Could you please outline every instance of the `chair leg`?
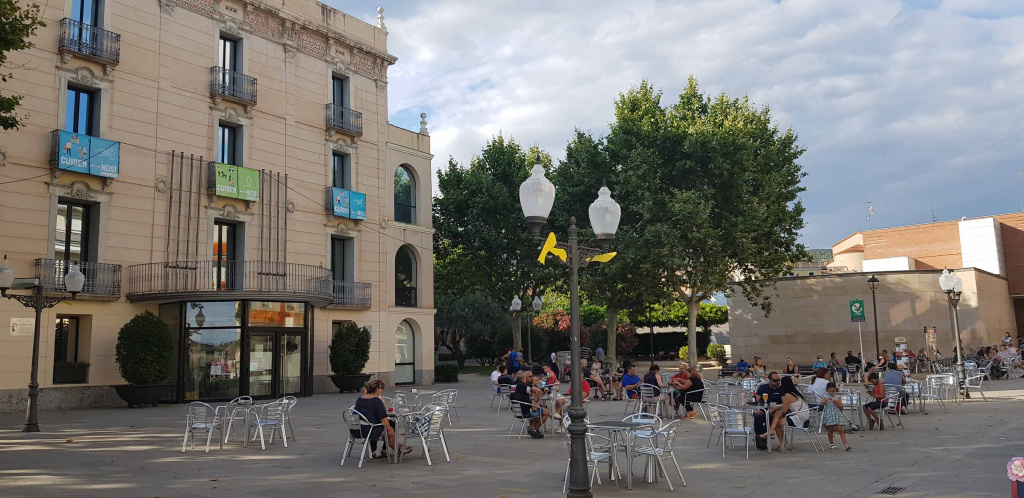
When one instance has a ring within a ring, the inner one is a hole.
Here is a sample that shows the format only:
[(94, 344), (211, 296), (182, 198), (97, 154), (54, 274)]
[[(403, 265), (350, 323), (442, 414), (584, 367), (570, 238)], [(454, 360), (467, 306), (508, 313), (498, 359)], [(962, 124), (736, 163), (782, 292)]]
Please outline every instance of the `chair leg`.
[(227, 434), (224, 438), (224, 442), (228, 442), (227, 441), (231, 434), (231, 429), (233, 420), (233, 416), (232, 418), (229, 418), (227, 426)]
[(207, 427), (207, 431), (208, 435), (205, 450), (206, 453), (209, 453), (210, 445), (210, 444), (212, 440), (213, 433), (213, 429), (211, 427)]
[(655, 457), (658, 465), (661, 471), (661, 473), (669, 487), (670, 492), (674, 492), (674, 489), (667, 474), (667, 472), (664, 466), (661, 458)]
[(669, 454), (674, 463), (674, 464), (679, 475), (682, 483), (685, 488), (687, 485), (684, 477), (680, 467), (676, 458), (672, 452), (669, 452)]
[(292, 433), (290, 437), (294, 440), (296, 439), (295, 432), (289, 418), (286, 420), (289, 432)]
[(186, 448), (190, 432), (190, 428), (191, 427), (187, 426), (185, 432), (182, 448), (182, 453), (186, 453)]
[(369, 439), (368, 436), (364, 439), (364, 443), (361, 450), (360, 455), (360, 459), (357, 468), (361, 468), (362, 464), (363, 464), (368, 447)]
[(263, 431), (263, 427), (261, 424), (259, 427), (258, 425), (258, 429), (261, 445), (261, 449), (265, 451), (265, 444)]
[(346, 458), (349, 454), (351, 450), (353, 445), (353, 441), (350, 434), (346, 443), (345, 450), (344, 448), (343, 456), (339, 465), (339, 466), (343, 466)]
[(449, 452), (448, 452), (445, 439), (442, 430), (439, 434), (439, 438), (441, 442), (444, 452), (446, 460), (446, 462), (450, 462)]
[(283, 445), (286, 449), (288, 447), (286, 430), (285, 423), (282, 421), (283, 422), (277, 425), (280, 425), (281, 437), (283, 444)]
[(421, 435), (421, 441), (425, 458), (427, 459), (428, 466), (431, 466), (432, 464), (428, 449), (428, 443), (425, 437)]

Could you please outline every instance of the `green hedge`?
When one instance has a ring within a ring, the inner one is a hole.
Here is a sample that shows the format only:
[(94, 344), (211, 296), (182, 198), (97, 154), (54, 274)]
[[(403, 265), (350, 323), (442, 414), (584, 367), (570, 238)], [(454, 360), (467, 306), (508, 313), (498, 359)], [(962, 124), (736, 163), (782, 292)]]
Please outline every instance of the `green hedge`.
[(458, 382), (458, 377), (459, 369), (457, 364), (437, 364), (435, 367), (435, 382)]

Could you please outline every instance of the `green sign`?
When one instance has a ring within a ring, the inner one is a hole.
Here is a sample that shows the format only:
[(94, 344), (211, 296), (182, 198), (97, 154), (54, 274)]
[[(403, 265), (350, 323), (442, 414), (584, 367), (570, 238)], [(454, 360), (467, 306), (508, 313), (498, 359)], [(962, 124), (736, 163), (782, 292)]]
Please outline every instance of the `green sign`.
[(219, 163), (215, 163), (214, 171), (215, 179), (215, 193), (219, 196), (234, 198), (250, 201), (258, 201), (260, 194), (260, 175), (258, 170)]
[(864, 302), (861, 300), (850, 300), (850, 304), (851, 322), (865, 322), (865, 311)]

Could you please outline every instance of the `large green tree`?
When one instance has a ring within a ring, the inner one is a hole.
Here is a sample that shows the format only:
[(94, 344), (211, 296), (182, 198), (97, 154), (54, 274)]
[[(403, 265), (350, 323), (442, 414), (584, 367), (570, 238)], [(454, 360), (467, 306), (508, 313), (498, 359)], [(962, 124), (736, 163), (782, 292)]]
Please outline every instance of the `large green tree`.
[(796, 242), (804, 209), (798, 198), (804, 174), (796, 161), (804, 151), (792, 130), (781, 131), (771, 120), (769, 107), (754, 107), (746, 98), (732, 98), (723, 93), (713, 97), (702, 93), (693, 77), (672, 107), (661, 107), (661, 95), (646, 81), (619, 96), (615, 106), (615, 118), (607, 139), (607, 151), (612, 164), (621, 164), (619, 203), (637, 211), (646, 227), (647, 257), (658, 263), (662, 285), (687, 305), (691, 365), (696, 362), (696, 333), (699, 303), (717, 292), (730, 292), (735, 288), (767, 314), (772, 310), (767, 289), (774, 285), (768, 278), (784, 273), (788, 263), (803, 257), (804, 247)]
[(495, 332), (495, 328), (508, 327), (509, 317), (502, 307), (478, 292), (468, 294), (453, 299), (447, 294), (442, 294), (436, 303), (437, 311), (434, 322), (435, 330), (435, 344), (448, 350), (456, 359), (460, 368), (465, 366), (467, 345), (478, 338)]
[[(12, 0), (0, 0), (0, 82), (6, 83), (14, 74), (6, 71), (8, 64), (8, 52), (24, 50), (35, 46), (29, 39), (36, 31), (38, 27), (47, 26), (40, 18), (40, 6), (34, 2), (23, 5), (20, 1)], [(22, 95), (5, 95), (0, 92), (0, 128), (7, 129), (17, 129), (24, 124), (25, 117), (18, 114), (16, 110), (21, 103)]]
[[(562, 276), (555, 265), (542, 266), (537, 261), (540, 246), (526, 228), (519, 199), (519, 185), (529, 177), (529, 171), (538, 155), (545, 167), (550, 167), (550, 157), (534, 148), (526, 149), (512, 139), (499, 135), (487, 143), (478, 156), (474, 156), (467, 167), (450, 158), (448, 166), (438, 172), (438, 188), (440, 195), (433, 200), (435, 268), (436, 288), (439, 300), (454, 300), (461, 296), (477, 292), (493, 302), (502, 304), (506, 310), (513, 296), (519, 295), (524, 306), (529, 306), (533, 295), (541, 294)], [(513, 346), (519, 348), (522, 343), (521, 337), (513, 336)]]

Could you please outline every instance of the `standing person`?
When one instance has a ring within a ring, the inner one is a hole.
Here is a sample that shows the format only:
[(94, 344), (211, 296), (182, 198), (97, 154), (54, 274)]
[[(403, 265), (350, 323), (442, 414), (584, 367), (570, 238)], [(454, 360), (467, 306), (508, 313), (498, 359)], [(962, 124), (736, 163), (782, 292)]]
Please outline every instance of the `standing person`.
[(807, 428), (809, 421), (808, 405), (790, 376), (781, 379), (781, 385), (783, 393), (781, 404), (771, 407), (770, 411), (776, 414), (772, 422), (772, 429), (779, 441), (779, 452), (788, 452), (785, 445), (783, 424), (787, 422), (790, 426)]
[(847, 441), (843, 427), (845, 423), (845, 417), (842, 412), (844, 408), (841, 400), (836, 395), (838, 390), (836, 385), (830, 381), (826, 388), (827, 395), (822, 400), (824, 407), (823, 413), (824, 423), (827, 427), (828, 431), (828, 439), (830, 443), (830, 449), (838, 449), (834, 442), (834, 433), (838, 431), (846, 452), (851, 449)]
[(604, 347), (598, 346), (595, 352), (596, 361), (603, 363), (605, 359), (605, 352), (603, 348)]
[(509, 366), (509, 373), (515, 376), (522, 367), (520, 360), (519, 354), (514, 348), (510, 348), (506, 354), (503, 358)]
[(839, 363), (835, 352), (832, 352), (828, 361), (828, 368), (838, 374), (840, 379), (847, 379), (847, 370)]
[(867, 394), (874, 400), (864, 405), (863, 409), (869, 420), (869, 430), (873, 430), (877, 420), (880, 431), (884, 429), (884, 424), (877, 411), (885, 407), (886, 401), (886, 389), (877, 372), (871, 372), (868, 376), (869, 383), (872, 384)]
[(551, 360), (550, 364), (553, 371), (558, 372), (557, 357), (557, 356), (556, 352), (552, 352), (551, 355)]
[[(759, 387), (755, 392), (758, 403), (764, 402), (764, 396), (767, 395), (767, 403), (781, 403), (784, 392), (781, 386), (781, 377), (778, 373), (773, 371), (768, 374), (768, 383)], [(761, 450), (767, 450), (767, 437), (768, 425), (772, 423), (773, 413), (769, 412), (767, 419), (763, 411), (757, 410), (754, 414), (754, 427), (756, 436), (755, 441), (756, 447)]]

